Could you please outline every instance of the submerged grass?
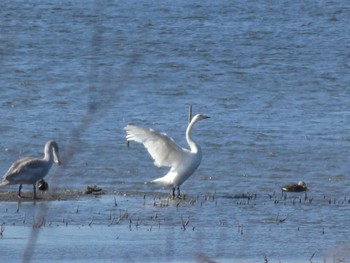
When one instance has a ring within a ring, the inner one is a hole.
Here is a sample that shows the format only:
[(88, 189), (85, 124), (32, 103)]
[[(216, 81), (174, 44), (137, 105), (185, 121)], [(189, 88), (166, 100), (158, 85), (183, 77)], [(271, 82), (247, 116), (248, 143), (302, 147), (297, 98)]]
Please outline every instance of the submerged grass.
[[(268, 262), (275, 262), (276, 249), (272, 254), (268, 244), (279, 244), (284, 241), (282, 237), (286, 232), (289, 237), (297, 237), (296, 242), (308, 242), (309, 237), (321, 247), (323, 243), (314, 238), (327, 237), (341, 231), (337, 223), (329, 220), (323, 215), (321, 220), (312, 210), (324, 209), (329, 215), (339, 209), (347, 210), (349, 205), (348, 198), (330, 197), (320, 194), (308, 197), (295, 195), (282, 196), (274, 194), (237, 194), (205, 193), (178, 199), (169, 198), (167, 194), (156, 194), (149, 192), (130, 192), (101, 191), (102, 195), (84, 194), (81, 189), (58, 190), (53, 193), (48, 192), (38, 195), (39, 199), (33, 201), (31, 193), (26, 194), (19, 200), (16, 192), (4, 192), (0, 193), (3, 198), (2, 207), (2, 227), (0, 231), (0, 238), (5, 239), (13, 238), (5, 226), (23, 226), (38, 230), (65, 227), (80, 227), (82, 232), (90, 228), (94, 229), (104, 226), (119, 233), (122, 229), (123, 236), (118, 234), (119, 239), (127, 238), (129, 232), (141, 232), (167, 233), (175, 238), (176, 242), (187, 242), (188, 238), (197, 237), (199, 242), (209, 242), (202, 239), (202, 236), (215, 244), (222, 245), (223, 255), (229, 256), (229, 250), (235, 251), (234, 246), (248, 241), (249, 246), (253, 249), (260, 252), (260, 262), (264, 262), (261, 255), (265, 255)], [(304, 247), (296, 243), (292, 246), (298, 247), (303, 255), (308, 258), (310, 262), (316, 262), (323, 255), (314, 251), (322, 251), (322, 247), (317, 249), (310, 243)], [(34, 208), (43, 204), (51, 206), (45, 215), (37, 215)], [(217, 254), (212, 251), (207, 254), (209, 258), (217, 258)], [(258, 236), (260, 249), (255, 243)], [(157, 236), (147, 236), (153, 240)], [(244, 249), (238, 252), (245, 254)], [(281, 260), (277, 262), (289, 262)]]

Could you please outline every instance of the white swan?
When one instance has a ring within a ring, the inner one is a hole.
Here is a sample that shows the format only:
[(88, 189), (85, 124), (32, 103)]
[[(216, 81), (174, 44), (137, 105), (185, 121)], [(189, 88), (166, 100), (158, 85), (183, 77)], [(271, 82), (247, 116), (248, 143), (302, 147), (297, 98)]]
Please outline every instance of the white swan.
[(178, 196), (180, 196), (180, 185), (191, 176), (201, 163), (202, 155), (201, 148), (191, 137), (191, 129), (195, 123), (201, 120), (209, 118), (208, 116), (198, 114), (193, 117), (186, 130), (186, 139), (190, 147), (190, 150), (182, 148), (175, 143), (173, 139), (162, 133), (159, 133), (151, 129), (147, 129), (128, 124), (124, 129), (126, 130), (126, 137), (127, 141), (135, 141), (143, 144), (151, 156), (154, 160), (154, 164), (159, 167), (168, 166), (166, 167), (171, 167), (170, 171), (164, 176), (150, 182), (159, 184), (166, 187), (172, 187), (172, 196), (175, 197), (175, 188), (178, 192)]
[(44, 151), (45, 157), (41, 159), (27, 157), (20, 159), (13, 163), (9, 169), (3, 177), (2, 183), (0, 185), (1, 186), (7, 185), (20, 184), (18, 192), (18, 196), (21, 197), (21, 192), (22, 184), (32, 184), (34, 191), (34, 199), (36, 199), (36, 182), (41, 179), (45, 177), (49, 171), (53, 163), (54, 162), (60, 165), (61, 163), (59, 156), (59, 151), (57, 143), (51, 140), (46, 143)]

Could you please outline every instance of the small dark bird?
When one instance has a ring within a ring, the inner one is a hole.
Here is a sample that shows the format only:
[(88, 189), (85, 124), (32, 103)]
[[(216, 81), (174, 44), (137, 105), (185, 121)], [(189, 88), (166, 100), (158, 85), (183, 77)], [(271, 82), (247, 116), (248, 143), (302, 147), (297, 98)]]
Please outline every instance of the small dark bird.
[(305, 182), (304, 181), (300, 181), (296, 184), (289, 184), (281, 187), (282, 191), (287, 192), (303, 192), (307, 190), (307, 187)]
[(43, 179), (40, 179), (40, 180), (36, 182), (37, 189), (41, 190), (42, 191), (47, 191), (49, 187), (48, 183)]

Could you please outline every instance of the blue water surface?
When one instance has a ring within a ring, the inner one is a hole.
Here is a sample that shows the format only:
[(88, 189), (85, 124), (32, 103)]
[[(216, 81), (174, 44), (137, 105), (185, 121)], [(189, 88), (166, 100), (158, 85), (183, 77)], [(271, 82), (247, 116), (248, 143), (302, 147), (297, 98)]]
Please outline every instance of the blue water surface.
[[(164, 218), (174, 218), (161, 234), (131, 236), (127, 222), (123, 225), (126, 239), (135, 240), (132, 246), (123, 242), (126, 253), (115, 254), (112, 246), (104, 251), (105, 260), (133, 262), (157, 260), (156, 248), (149, 250), (143, 245), (148, 242), (163, 250), (161, 259), (169, 261), (199, 261), (204, 258), (193, 256), (203, 253), (214, 260), (263, 261), (265, 256), (273, 262), (296, 260), (308, 261), (315, 251), (314, 260), (322, 261), (338, 253), (338, 248), (348, 251), (349, 233), (348, 222), (349, 202), (350, 96), (350, 2), (346, 1), (103, 1), (4, 1), (0, 3), (0, 160), (0, 172), (4, 174), (14, 160), (24, 156), (41, 156), (45, 142), (50, 139), (58, 141), (64, 165), (52, 168), (47, 181), (58, 189), (78, 189), (95, 184), (112, 193), (130, 193), (137, 200), (147, 192), (167, 196), (169, 190), (143, 184), (166, 173), (168, 169), (158, 169), (142, 146), (135, 143), (126, 148), (124, 126), (131, 123), (165, 132), (182, 146), (186, 147), (187, 108), (192, 104), (194, 113), (202, 113), (212, 117), (195, 125), (193, 136), (202, 147), (203, 159), (198, 170), (181, 188), (190, 197), (216, 195), (218, 202), (213, 201), (198, 212), (200, 205), (187, 207), (183, 214), (199, 221), (190, 237), (180, 229), (181, 216), (172, 209), (161, 209)], [(273, 198), (280, 195), (280, 185), (303, 180), (309, 185), (308, 199), (291, 196), (276, 205)], [(0, 218), (6, 225), (17, 222), (12, 228), (22, 233), (17, 253), (21, 258), (27, 238), (31, 236), (31, 223), (24, 224), (25, 231), (19, 230), (16, 215)], [(230, 197), (247, 192), (256, 194), (255, 204), (243, 205)], [(58, 239), (58, 248), (48, 251), (47, 261), (60, 261), (58, 254), (65, 244)], [(54, 222), (62, 222), (54, 215), (62, 211), (49, 202), (47, 216)], [(122, 200), (126, 209), (133, 209), (143, 217), (139, 202)], [(78, 233), (90, 234), (91, 230), (74, 232), (82, 243), (79, 252), (92, 247), (91, 243), (84, 244)], [(16, 203), (0, 203), (1, 211), (16, 211)], [(100, 222), (95, 232), (96, 240), (103, 239), (104, 223)], [(91, 220), (89, 215), (102, 204), (91, 202), (85, 225)], [(67, 259), (79, 261), (74, 250), (67, 250)], [(37, 243), (40, 249), (40, 237), (50, 243), (50, 236), (39, 232)], [(1, 248), (11, 236), (8, 227), (0, 244)], [(41, 206), (35, 206), (26, 213), (31, 219)], [(55, 228), (55, 235), (67, 235), (63, 228)], [(18, 186), (8, 186), (1, 191), (16, 191)], [(108, 240), (101, 243), (94, 241), (93, 246), (103, 248)], [(241, 225), (245, 231), (242, 237), (236, 233)], [(138, 247), (139, 255), (134, 258), (129, 255)], [(102, 205), (102, 212), (108, 214), (108, 206)], [(277, 216), (288, 219), (278, 224)], [(297, 206), (293, 198), (303, 201)], [(168, 240), (169, 233), (173, 233), (173, 241)], [(24, 186), (24, 191), (31, 191), (31, 187)], [(347, 261), (350, 257), (342, 255)]]

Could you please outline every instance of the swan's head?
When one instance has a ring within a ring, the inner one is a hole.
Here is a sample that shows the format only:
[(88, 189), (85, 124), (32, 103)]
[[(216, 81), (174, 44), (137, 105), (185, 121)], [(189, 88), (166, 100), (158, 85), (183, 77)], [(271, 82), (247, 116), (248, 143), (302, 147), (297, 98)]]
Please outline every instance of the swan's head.
[(61, 161), (60, 160), (58, 144), (54, 141), (51, 141), (47, 142), (47, 143), (45, 147), (45, 152), (49, 152), (52, 151), (53, 153), (54, 158), (54, 162), (58, 164), (59, 165), (61, 165)]
[(203, 120), (209, 118), (211, 118), (205, 115), (199, 114), (198, 114), (196, 115), (192, 118), (192, 122), (195, 123), (198, 121)]

